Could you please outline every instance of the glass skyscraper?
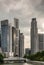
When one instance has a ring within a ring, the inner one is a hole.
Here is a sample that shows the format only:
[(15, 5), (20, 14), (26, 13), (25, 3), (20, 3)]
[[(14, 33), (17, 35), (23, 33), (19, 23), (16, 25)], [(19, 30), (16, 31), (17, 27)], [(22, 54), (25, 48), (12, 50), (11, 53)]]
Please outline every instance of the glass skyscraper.
[(9, 40), (9, 31), (8, 20), (5, 20), (1, 21), (1, 47), (3, 52), (8, 52)]

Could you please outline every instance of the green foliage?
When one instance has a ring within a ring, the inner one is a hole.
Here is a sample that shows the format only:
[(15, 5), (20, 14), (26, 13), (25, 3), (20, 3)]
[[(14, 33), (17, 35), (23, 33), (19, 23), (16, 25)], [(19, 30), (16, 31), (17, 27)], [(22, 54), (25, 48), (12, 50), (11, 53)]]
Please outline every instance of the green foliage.
[(26, 58), (31, 60), (40, 61), (44, 61), (44, 51), (40, 51), (42, 52), (37, 52), (36, 54), (28, 55), (29, 56), (25, 55), (24, 54), (24, 58)]
[(0, 63), (3, 63), (3, 58), (4, 58), (2, 54), (0, 52)]
[(30, 56), (28, 55), (24, 55), (24, 59), (25, 58), (29, 59)]

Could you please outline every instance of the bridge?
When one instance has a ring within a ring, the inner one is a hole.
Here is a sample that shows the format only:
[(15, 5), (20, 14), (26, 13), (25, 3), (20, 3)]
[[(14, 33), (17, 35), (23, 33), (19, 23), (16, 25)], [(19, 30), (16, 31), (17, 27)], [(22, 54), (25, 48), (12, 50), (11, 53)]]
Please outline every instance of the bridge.
[(4, 63), (9, 63), (12, 62), (10, 63), (15, 62), (26, 62), (26, 59), (25, 58), (17, 57), (10, 57), (8, 58), (4, 58)]

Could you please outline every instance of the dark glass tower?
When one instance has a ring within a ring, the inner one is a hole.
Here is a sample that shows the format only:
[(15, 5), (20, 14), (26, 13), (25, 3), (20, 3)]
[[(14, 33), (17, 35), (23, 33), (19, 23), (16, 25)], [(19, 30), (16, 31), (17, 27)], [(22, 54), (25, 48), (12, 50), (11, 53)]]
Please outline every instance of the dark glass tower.
[(37, 23), (36, 18), (32, 18), (31, 27), (31, 54), (33, 54), (39, 51), (38, 38), (38, 34)]
[(8, 38), (9, 34), (9, 31), (8, 20), (4, 20), (2, 21), (1, 22), (1, 47), (3, 52), (8, 52), (8, 48), (9, 44), (8, 46), (9, 42)]

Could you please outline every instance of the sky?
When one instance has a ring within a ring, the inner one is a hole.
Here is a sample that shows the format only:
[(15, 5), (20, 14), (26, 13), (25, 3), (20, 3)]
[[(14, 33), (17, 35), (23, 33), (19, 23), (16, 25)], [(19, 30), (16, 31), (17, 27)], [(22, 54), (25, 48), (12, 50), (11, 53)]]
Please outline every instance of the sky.
[(35, 17), (36, 17), (37, 21), (38, 33), (44, 33), (44, 0), (0, 0), (0, 21), (6, 19), (8, 19), (10, 23), (14, 24), (13, 21), (14, 23), (14, 18), (18, 18), (19, 20), (19, 29), (22, 30), (20, 31), (24, 33), (24, 39), (25, 37), (24, 41), (25, 45), (24, 43), (25, 48), (30, 48), (31, 47), (30, 44), (31, 44), (30, 41), (30, 35), (31, 23), (31, 19)]

